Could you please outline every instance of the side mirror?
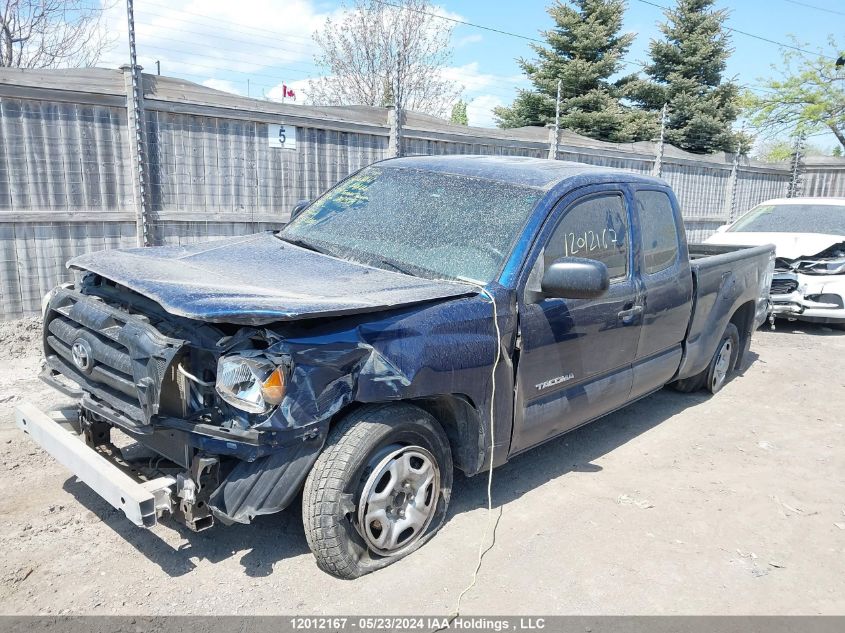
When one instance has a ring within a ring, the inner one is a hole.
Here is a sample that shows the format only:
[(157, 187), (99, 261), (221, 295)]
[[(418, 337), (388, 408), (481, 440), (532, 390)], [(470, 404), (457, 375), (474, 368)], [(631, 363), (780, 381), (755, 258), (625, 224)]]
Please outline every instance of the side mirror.
[(546, 297), (559, 298), (587, 299), (596, 298), (604, 294), (609, 286), (609, 274), (605, 264), (595, 260), (571, 257), (565, 257), (557, 260), (545, 271), (541, 283), (542, 292)]
[(718, 233), (722, 233), (726, 231), (727, 230), (729, 226), (727, 223), (716, 228), (715, 232)]
[(291, 212), (290, 216), (290, 220), (294, 219), (304, 210), (310, 205), (311, 201), (309, 200), (301, 200), (296, 203)]

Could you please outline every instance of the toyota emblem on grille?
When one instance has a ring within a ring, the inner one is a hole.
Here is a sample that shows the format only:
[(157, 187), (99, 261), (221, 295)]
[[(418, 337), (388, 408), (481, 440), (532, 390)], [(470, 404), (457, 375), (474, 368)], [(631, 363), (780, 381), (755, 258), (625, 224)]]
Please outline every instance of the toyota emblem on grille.
[(92, 359), (91, 348), (88, 342), (83, 339), (77, 339), (72, 345), (71, 350), (72, 358), (75, 365), (83, 372), (88, 372), (92, 366)]

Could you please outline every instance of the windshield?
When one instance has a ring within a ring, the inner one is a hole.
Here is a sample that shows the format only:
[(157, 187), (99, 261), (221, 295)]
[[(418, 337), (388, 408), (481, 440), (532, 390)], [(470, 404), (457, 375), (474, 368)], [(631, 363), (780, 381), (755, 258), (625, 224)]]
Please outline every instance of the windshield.
[(281, 238), (337, 256), (374, 266), (431, 278), (462, 278), (487, 283), (497, 276), (521, 229), (542, 192), (537, 189), (477, 178), (412, 169), (374, 166), (367, 168), (343, 182), (307, 208), (280, 233)]
[(766, 232), (811, 233), (845, 235), (845, 205), (801, 204), (777, 205), (764, 205), (752, 209), (730, 228), (728, 232)]

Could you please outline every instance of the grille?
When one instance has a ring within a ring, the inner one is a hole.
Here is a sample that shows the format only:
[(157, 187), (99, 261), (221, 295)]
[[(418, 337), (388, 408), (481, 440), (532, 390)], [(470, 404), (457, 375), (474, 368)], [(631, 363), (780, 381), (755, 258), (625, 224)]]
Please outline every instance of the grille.
[(119, 422), (137, 429), (150, 424), (152, 417), (158, 413), (162, 387), (171, 365), (186, 342), (161, 335), (144, 317), (128, 314), (110, 306), (99, 300), (70, 290), (58, 290), (52, 298), (45, 314), (45, 355), (48, 369), (78, 383), (85, 393), (82, 400), (93, 400), (99, 410), (104, 406), (113, 412)]
[(795, 279), (783, 278), (776, 278), (772, 280), (770, 291), (773, 295), (789, 294), (798, 288), (798, 283)]

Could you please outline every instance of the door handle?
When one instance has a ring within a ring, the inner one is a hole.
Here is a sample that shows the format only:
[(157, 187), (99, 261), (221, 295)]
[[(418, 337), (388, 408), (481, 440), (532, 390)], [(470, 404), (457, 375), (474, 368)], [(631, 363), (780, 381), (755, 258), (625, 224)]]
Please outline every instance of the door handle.
[(643, 306), (634, 306), (634, 307), (620, 311), (617, 316), (619, 322), (623, 325), (631, 325), (638, 322), (643, 312)]

